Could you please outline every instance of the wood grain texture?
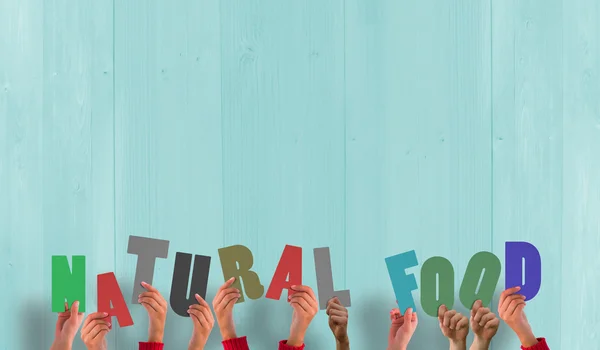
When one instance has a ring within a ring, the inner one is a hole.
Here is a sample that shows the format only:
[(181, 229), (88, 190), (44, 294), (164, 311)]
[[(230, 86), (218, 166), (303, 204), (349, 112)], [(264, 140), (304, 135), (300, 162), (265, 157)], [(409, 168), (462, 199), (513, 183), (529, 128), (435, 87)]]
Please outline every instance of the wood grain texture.
[[(455, 269), (455, 283), (458, 290), (470, 257), (477, 252), (491, 250), (490, 230), (491, 220), (490, 202), (491, 198), (490, 89), (490, 19), (488, 2), (472, 3), (453, 2), (442, 4), (432, 1), (419, 2), (365, 1), (347, 1), (346, 18), (346, 61), (348, 169), (347, 174), (347, 279), (354, 298), (361, 301), (352, 309), (355, 322), (349, 324), (358, 349), (385, 347), (389, 325), (389, 310), (395, 306), (393, 293), (383, 258), (415, 249), (421, 266), (428, 257), (443, 256), (453, 262)], [(410, 346), (416, 348), (441, 348), (449, 346), (438, 328), (437, 319), (426, 315), (421, 310), (418, 329)], [(406, 271), (414, 274), (420, 285), (420, 266)], [(456, 293), (455, 309), (465, 313)], [(418, 302), (420, 295), (418, 291), (412, 294)]]
[[(211, 301), (222, 277), (216, 253), (222, 245), (220, 63), (219, 21), (218, 1), (206, 1), (152, 2), (136, 1), (116, 4), (115, 15), (116, 40), (115, 45), (116, 85), (116, 192), (115, 209), (117, 213), (116, 235), (118, 247), (115, 267), (126, 299), (130, 301), (137, 258), (126, 253), (129, 234), (170, 240), (169, 256), (167, 260), (158, 259), (153, 283), (168, 301), (176, 252), (213, 256), (208, 297)], [(139, 305), (131, 305), (135, 326), (118, 330), (119, 349), (137, 349), (137, 342), (147, 338), (146, 328), (147, 320), (146, 311)], [(191, 319), (178, 317), (171, 309), (167, 318), (168, 331), (164, 341), (174, 348), (186, 348), (190, 338), (192, 327)], [(208, 346), (215, 347), (220, 343), (214, 336)]]
[[(527, 241), (536, 245), (542, 257), (542, 291), (527, 305), (526, 312), (537, 336), (546, 336), (552, 348), (559, 346), (563, 332), (560, 327), (561, 311), (561, 280), (555, 276), (561, 270), (563, 190), (563, 140), (562, 136), (563, 116), (563, 77), (561, 71), (563, 67), (562, 26), (562, 1), (521, 1), (494, 2), (492, 10), (493, 16), (493, 140), (494, 144), (493, 161), (493, 235), (494, 253), (503, 258), (505, 241)], [(501, 327), (496, 342), (503, 344), (502, 348), (517, 348), (520, 344), (508, 327)], [(498, 295), (505, 286), (503, 282), (497, 290)]]
[[(19, 315), (0, 323), (7, 336), (0, 349), (36, 349), (50, 346), (56, 316), (50, 313), (51, 255), (87, 255), (87, 311), (96, 311), (96, 274), (115, 271), (126, 300), (130, 301), (137, 257), (127, 254), (128, 236), (137, 235), (171, 240), (168, 259), (157, 261), (154, 282), (168, 301), (176, 252), (212, 256), (207, 299), (211, 300), (223, 280), (217, 248), (237, 244), (247, 245), (254, 253), (254, 269), (267, 289), (286, 243), (303, 247), (303, 282), (316, 288), (313, 248), (330, 246), (335, 288), (351, 290), (350, 335), (353, 349), (372, 349), (385, 347), (394, 297), (384, 258), (414, 249), (420, 266), (409, 270), (420, 284), (420, 267), (431, 256), (444, 256), (455, 265), (456, 309), (466, 313), (457, 296), (469, 258), (478, 251), (493, 251), (504, 264), (504, 242), (512, 240), (530, 241), (539, 248), (543, 261), (542, 290), (526, 307), (536, 335), (547, 337), (552, 349), (582, 349), (597, 342), (600, 320), (596, 314), (600, 239), (600, 103), (600, 37), (598, 25), (600, 6), (594, 0), (422, 1), (360, 0), (240, 1), (203, 0), (115, 1), (20, 0), (0, 2), (0, 277), (10, 287), (0, 290), (0, 298), (14, 302)], [(236, 305), (237, 334), (248, 336), (251, 348), (270, 349), (288, 335), (292, 310), (286, 302), (261, 298)], [(130, 305), (135, 326), (115, 329), (109, 335), (109, 348), (133, 350), (147, 335), (147, 316), (141, 305)], [(436, 320), (421, 312), (419, 327), (409, 348), (446, 348)], [(192, 330), (191, 320), (169, 312), (165, 340), (169, 349), (185, 348)], [(312, 323), (306, 338), (307, 349), (329, 349), (335, 346), (324, 311)], [(519, 348), (518, 340), (505, 324), (491, 345), (494, 350)], [(215, 327), (206, 348), (220, 349), (220, 334)], [(499, 293), (505, 287), (502, 275), (492, 307), (496, 311)], [(73, 349), (84, 349), (79, 337)], [(419, 309), (420, 290), (413, 292)]]
[[(286, 243), (303, 247), (303, 283), (316, 287), (313, 248), (330, 246), (334, 281), (337, 288), (344, 289), (344, 158), (344, 50), (343, 2), (308, 0), (292, 2), (261, 0), (221, 3), (222, 59), (224, 245), (244, 244), (254, 252), (256, 269), (267, 289)], [(248, 334), (251, 348), (274, 348), (279, 340), (287, 338), (292, 309), (286, 302), (284, 293), (281, 300), (263, 299), (238, 305), (239, 334)], [(326, 314), (322, 313), (313, 322), (306, 341), (308, 348), (328, 348), (335, 345), (327, 324)], [(270, 327), (263, 327), (256, 319), (269, 319)]]
[[(600, 5), (594, 1), (579, 0), (563, 4), (563, 41), (564, 45), (563, 78), (564, 84), (563, 95), (563, 209), (562, 222), (563, 226), (562, 253), (562, 273), (554, 278), (560, 281), (561, 302), (560, 343), (556, 343), (562, 349), (584, 348), (599, 341), (600, 317), (594, 310), (600, 309), (600, 300), (596, 292), (600, 259), (598, 252), (600, 245), (600, 164), (600, 103), (598, 97), (600, 93)], [(576, 314), (580, 319), (572, 318)]]

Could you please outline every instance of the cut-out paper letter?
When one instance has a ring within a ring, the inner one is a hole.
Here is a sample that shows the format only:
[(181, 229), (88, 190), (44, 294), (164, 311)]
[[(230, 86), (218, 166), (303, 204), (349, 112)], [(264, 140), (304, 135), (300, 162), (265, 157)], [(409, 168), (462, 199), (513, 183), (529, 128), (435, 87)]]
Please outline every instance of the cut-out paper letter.
[(141, 282), (145, 282), (152, 285), (156, 259), (161, 258), (165, 259), (168, 257), (169, 241), (137, 236), (130, 236), (128, 244), (128, 253), (138, 255), (132, 298), (131, 303), (138, 304), (138, 296), (142, 293), (146, 291), (141, 285)]
[(302, 285), (302, 248), (296, 246), (286, 245), (280, 259), (268, 289), (265, 297), (270, 299), (279, 300), (283, 289), (288, 289), (288, 296), (290, 287), (294, 285)]
[(425, 261), (421, 269), (421, 282), (420, 286), (421, 294), (421, 305), (425, 313), (437, 318), (439, 306), (444, 305), (449, 309), (453, 309), (454, 297), (454, 270), (450, 261), (442, 257), (433, 257)]
[[(255, 272), (250, 270), (253, 265), (253, 256), (251, 251), (246, 247), (242, 245), (236, 245), (218, 249), (218, 251), (225, 281), (229, 280), (232, 276), (236, 278), (231, 287), (239, 290), (241, 295), (237, 303), (244, 302), (244, 291), (250, 299), (254, 300), (262, 297), (264, 290), (264, 286), (260, 284), (259, 276)], [(245, 290), (242, 289), (242, 279)]]
[(131, 316), (114, 273), (110, 272), (110, 273), (99, 274), (97, 277), (97, 301), (98, 305), (97, 310), (99, 312), (104, 312), (108, 313), (109, 317), (112, 318), (112, 316), (116, 317), (120, 327), (126, 327), (131, 326), (134, 324)]
[(193, 255), (181, 252), (177, 252), (175, 262), (171, 289), (170, 302), (172, 308), (175, 313), (186, 318), (190, 316), (187, 312), (190, 305), (198, 303), (195, 298), (195, 294), (199, 294), (202, 298), (206, 299), (207, 287), (210, 267), (211, 257), (200, 255), (195, 255), (190, 292), (188, 298), (188, 286), (192, 257)]
[[(518, 293), (524, 295), (526, 301), (534, 298), (540, 290), (542, 273), (541, 266), (541, 257), (539, 251), (533, 244), (526, 242), (505, 242), (505, 287), (508, 288), (519, 286), (522, 288)], [(525, 276), (523, 276), (523, 267), (525, 267)]]
[(70, 268), (67, 256), (52, 256), (52, 312), (65, 312), (65, 299), (70, 306), (74, 301), (79, 301), (79, 312), (85, 312), (86, 306), (86, 282), (85, 275), (86, 269), (85, 256), (72, 256), (72, 271)]
[(470, 309), (476, 300), (481, 300), (484, 307), (487, 306), (491, 301), (501, 273), (501, 262), (493, 253), (487, 252), (479, 252), (472, 257), (468, 264), (460, 289), (459, 296), (462, 303), (466, 308)]
[(416, 309), (414, 300), (412, 295), (412, 291), (418, 289), (415, 276), (412, 274), (407, 275), (405, 270), (412, 267), (418, 266), (418, 261), (416, 256), (416, 252), (414, 250), (385, 258), (388, 271), (400, 311), (403, 315), (406, 309), (411, 308), (415, 311)]
[(317, 281), (317, 286), (319, 302), (319, 306), (321, 310), (327, 309), (327, 304), (330, 299), (336, 296), (344, 307), (351, 307), (350, 291), (348, 290), (335, 291), (334, 287), (332, 269), (330, 255), (330, 249), (326, 247), (314, 249), (314, 258)]

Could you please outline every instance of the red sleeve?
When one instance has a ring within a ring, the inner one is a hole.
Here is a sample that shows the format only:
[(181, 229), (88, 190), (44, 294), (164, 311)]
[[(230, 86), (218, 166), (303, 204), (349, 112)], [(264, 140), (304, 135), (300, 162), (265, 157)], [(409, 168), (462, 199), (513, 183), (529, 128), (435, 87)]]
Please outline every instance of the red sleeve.
[[(301, 346), (296, 347), (288, 345), (287, 344), (287, 340), (281, 340), (279, 343), (279, 345), (278, 350), (304, 350), (305, 346), (303, 343)], [(537, 350), (536, 348), (535, 350)]]
[(139, 350), (163, 350), (164, 346), (164, 344), (162, 343), (157, 343), (143, 342), (139, 342)]
[(538, 342), (538, 343), (530, 347), (526, 347), (522, 346), (521, 347), (522, 350), (550, 350), (546, 342), (545, 338), (537, 338)]
[(246, 336), (242, 336), (244, 337), (234, 338), (230, 339), (222, 342), (223, 348), (226, 350), (249, 350), (249, 349)]

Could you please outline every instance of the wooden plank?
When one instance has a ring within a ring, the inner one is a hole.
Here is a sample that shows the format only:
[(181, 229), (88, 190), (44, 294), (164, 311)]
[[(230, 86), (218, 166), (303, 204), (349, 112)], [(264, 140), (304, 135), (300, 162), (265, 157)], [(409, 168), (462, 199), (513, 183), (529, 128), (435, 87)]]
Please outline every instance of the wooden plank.
[[(157, 261), (154, 282), (168, 302), (176, 253), (181, 252), (213, 256), (209, 285), (209, 297), (220, 284), (223, 275), (219, 270), (217, 251), (222, 245), (220, 75), (219, 2), (214, 0), (165, 2), (132, 1), (117, 3), (115, 8), (116, 117), (116, 189), (117, 231), (116, 272), (127, 301), (131, 299), (137, 256), (127, 254), (128, 236), (134, 235), (171, 240), (168, 259)], [(137, 342), (147, 338), (147, 317), (141, 305), (131, 305), (135, 326), (116, 330), (120, 349), (137, 349)], [(192, 331), (191, 319), (177, 316), (169, 307), (165, 339), (170, 348), (186, 348)], [(215, 347), (219, 342), (216, 331), (206, 347)]]
[[(458, 292), (468, 261), (474, 253), (491, 250), (491, 209), (490, 76), (490, 5), (488, 1), (463, 3), (458, 1), (445, 3), (433, 1), (407, 2), (347, 0), (346, 14), (347, 168), (347, 283), (356, 302), (350, 323), (350, 334), (354, 337), (353, 348), (385, 348), (389, 326), (389, 311), (396, 305), (384, 258), (415, 249), (420, 266), (431, 256), (443, 256), (453, 263), (455, 271), (456, 308), (463, 313), (467, 311), (458, 300)], [(420, 316), (418, 329), (411, 343), (410, 348), (441, 348), (449, 346), (439, 329), (437, 318), (424, 314), (419, 303), (420, 294), (418, 290), (413, 293)], [(420, 284), (420, 267), (408, 269)]]
[[(51, 342), (54, 317), (50, 312), (50, 294), (46, 293), (50, 282), (44, 275), (45, 269), (43, 263), (50, 264), (50, 257), (45, 254), (43, 236), (44, 232), (42, 195), (43, 191), (42, 177), (43, 161), (41, 157), (42, 139), (40, 135), (42, 131), (43, 67), (43, 11), (42, 0), (27, 0), (16, 2), (0, 1), (0, 53), (0, 139), (0, 245), (3, 267), (0, 271), (2, 281), (10, 281), (10, 288), (3, 288), (0, 294), (3, 300), (9, 300), (21, 316), (3, 324), (3, 332), (9, 336), (5, 337), (5, 349), (44, 348)], [(32, 338), (31, 331), (38, 335)], [(44, 281), (39, 284), (31, 281)]]
[[(537, 336), (547, 336), (551, 347), (561, 343), (560, 315), (561, 301), (561, 279), (558, 273), (561, 267), (562, 166), (562, 148), (562, 66), (562, 0), (544, 1), (533, 0), (524, 2), (510, 1), (493, 3), (493, 66), (493, 136), (494, 140), (493, 169), (494, 188), (493, 195), (494, 220), (493, 235), (494, 252), (500, 257), (504, 257), (504, 245), (506, 241), (528, 241), (536, 245), (542, 257), (542, 290), (527, 306), (527, 315)], [(500, 327), (496, 342), (502, 344), (502, 348), (518, 348), (519, 341), (508, 327)], [(504, 288), (503, 282), (497, 292)]]
[[(600, 316), (592, 310), (600, 310), (600, 299), (597, 292), (598, 286), (597, 278), (600, 267), (600, 258), (597, 251), (600, 246), (600, 219), (598, 215), (600, 208), (600, 104), (598, 98), (600, 94), (600, 79), (598, 73), (600, 69), (600, 7), (597, 1), (578, 0), (563, 3), (564, 24), (563, 35), (564, 50), (563, 75), (564, 82), (563, 97), (564, 108), (563, 119), (563, 206), (562, 273), (552, 272), (560, 276), (561, 286), (557, 292), (562, 296), (560, 311), (562, 315), (571, 315), (568, 319), (561, 317), (559, 323), (561, 338), (552, 344), (563, 349), (583, 349), (597, 343), (600, 326)], [(556, 311), (556, 304), (551, 308)]]
[[(43, 217), (45, 237), (53, 237), (44, 241), (44, 260), (53, 255), (86, 255), (87, 313), (96, 311), (96, 274), (113, 270), (114, 262), (113, 106), (113, 70), (112, 1), (81, 1), (74, 4), (64, 0), (55, 0), (44, 3), (44, 89), (41, 157), (44, 170), (39, 174), (43, 185)], [(44, 276), (51, 277), (51, 264), (45, 263)], [(84, 347), (78, 336), (74, 344), (75, 349)], [(48, 299), (51, 295), (51, 285), (47, 284), (45, 293)], [(115, 344), (112, 336), (109, 344)]]
[[(335, 288), (345, 289), (344, 270), (344, 76), (343, 63), (344, 51), (343, 0), (325, 2), (316, 0), (285, 2), (270, 0), (225, 2), (221, 4), (223, 100), (223, 163), (224, 245), (243, 244), (252, 249), (255, 265), (266, 291), (285, 245), (289, 244), (303, 247), (303, 282), (316, 289), (313, 254), (313, 248), (330, 246)], [(237, 306), (238, 333), (249, 336), (250, 348), (273, 349), (279, 340), (288, 337), (292, 311), (286, 302), (286, 292), (280, 301), (267, 299), (251, 300)], [(307, 348), (330, 348), (335, 345), (324, 311), (319, 313), (309, 329), (306, 340)], [(255, 320), (269, 318), (269, 328)]]

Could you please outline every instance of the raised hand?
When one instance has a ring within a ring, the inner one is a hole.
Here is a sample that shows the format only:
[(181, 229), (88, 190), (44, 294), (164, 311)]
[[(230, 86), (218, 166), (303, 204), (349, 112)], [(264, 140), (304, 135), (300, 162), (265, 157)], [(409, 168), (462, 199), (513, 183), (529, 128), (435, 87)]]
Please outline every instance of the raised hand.
[(288, 301), (293, 309), (292, 321), (290, 329), (290, 335), (286, 344), (290, 346), (301, 346), (304, 342), (304, 337), (308, 327), (318, 311), (319, 307), (313, 290), (307, 286), (300, 285), (298, 286), (292, 286), (291, 289), (292, 293), (288, 297)]
[(219, 288), (215, 297), (212, 303), (216, 316), (218, 324), (223, 341), (226, 341), (237, 337), (233, 317), (233, 308), (241, 296), (240, 292), (238, 289), (230, 287), (236, 279), (232, 277)]
[(471, 315), (470, 319), (471, 327), (475, 335), (474, 341), (471, 347), (471, 350), (486, 350), (488, 349), (492, 339), (498, 331), (499, 324), (499, 320), (493, 312), (488, 308), (483, 307), (481, 300), (477, 300), (474, 304), (471, 310)]
[(469, 329), (469, 321), (467, 317), (454, 310), (448, 310), (445, 305), (441, 305), (438, 310), (438, 319), (440, 328), (444, 336), (450, 340), (450, 350), (462, 350), (466, 349), (466, 339)]
[(348, 318), (348, 313), (347, 309), (343, 306), (337, 297), (335, 297), (328, 301), (326, 313), (329, 317), (329, 326), (336, 340), (336, 348), (339, 350), (345, 350), (349, 349), (349, 340), (347, 332)]
[(195, 293), (195, 297), (199, 304), (190, 305), (188, 312), (193, 322), (193, 333), (189, 345), (188, 350), (203, 350), (214, 324), (214, 318), (209, 306), (203, 298), (199, 295)]
[(72, 344), (76, 334), (83, 321), (84, 313), (79, 313), (79, 302), (75, 301), (70, 309), (67, 302), (65, 302), (65, 311), (58, 314), (55, 330), (55, 338), (50, 350), (69, 350), (72, 348)]
[(516, 293), (520, 291), (520, 287), (514, 287), (508, 289), (501, 293), (498, 309), (500, 318), (514, 331), (519, 338), (523, 346), (528, 347), (532, 346), (538, 343), (525, 314), (524, 309), (526, 305), (525, 296)]
[(413, 312), (412, 308), (408, 308), (403, 316), (400, 312), (399, 309), (395, 308), (390, 313), (391, 324), (388, 339), (388, 345), (387, 350), (406, 350), (407, 346), (415, 331), (418, 324), (418, 319), (417, 314)]
[(138, 302), (140, 302), (147, 311), (149, 319), (148, 342), (153, 343), (162, 343), (163, 341), (167, 310), (167, 302), (157, 289), (147, 283), (143, 282), (140, 284), (147, 290), (139, 295)]
[(81, 338), (83, 342), (88, 350), (107, 350), (107, 343), (105, 337), (112, 328), (112, 326), (109, 320), (108, 313), (102, 312), (97, 312), (88, 315), (83, 324), (83, 327), (81, 331)]

